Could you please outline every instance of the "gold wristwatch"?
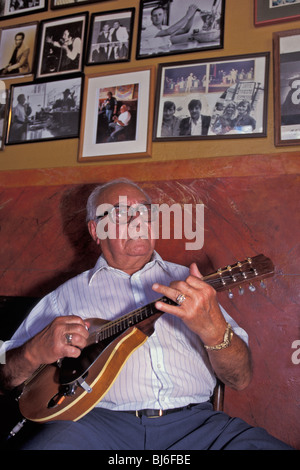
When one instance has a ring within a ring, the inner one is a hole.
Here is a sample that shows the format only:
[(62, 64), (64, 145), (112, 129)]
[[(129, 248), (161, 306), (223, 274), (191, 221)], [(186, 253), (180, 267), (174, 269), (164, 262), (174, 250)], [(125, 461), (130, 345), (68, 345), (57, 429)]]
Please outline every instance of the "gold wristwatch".
[(225, 332), (223, 342), (219, 344), (214, 346), (210, 346), (204, 345), (205, 349), (208, 350), (219, 350), (224, 349), (230, 346), (233, 335), (233, 331), (231, 326), (228, 322), (227, 325), (227, 327)]

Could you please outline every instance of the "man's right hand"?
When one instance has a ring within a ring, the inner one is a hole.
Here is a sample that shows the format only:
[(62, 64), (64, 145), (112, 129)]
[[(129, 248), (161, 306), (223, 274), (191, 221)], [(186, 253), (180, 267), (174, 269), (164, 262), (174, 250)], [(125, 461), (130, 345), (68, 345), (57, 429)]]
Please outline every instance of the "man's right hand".
[[(0, 367), (0, 394), (12, 389), (21, 384), (30, 377), (41, 364), (50, 364), (64, 357), (79, 357), (81, 350), (87, 345), (89, 322), (83, 320), (77, 316), (63, 316), (57, 318), (40, 332), (21, 346), (6, 352), (6, 363)], [(71, 335), (71, 340), (69, 343), (66, 335)]]
[[(88, 321), (83, 320), (77, 316), (63, 316), (57, 318), (39, 333), (27, 342), (24, 346), (24, 355), (35, 368), (39, 367), (42, 364), (50, 364), (64, 357), (79, 357), (82, 349), (86, 346), (89, 335), (88, 329), (89, 325)], [(67, 335), (71, 335), (72, 338), (70, 342), (67, 341)]]

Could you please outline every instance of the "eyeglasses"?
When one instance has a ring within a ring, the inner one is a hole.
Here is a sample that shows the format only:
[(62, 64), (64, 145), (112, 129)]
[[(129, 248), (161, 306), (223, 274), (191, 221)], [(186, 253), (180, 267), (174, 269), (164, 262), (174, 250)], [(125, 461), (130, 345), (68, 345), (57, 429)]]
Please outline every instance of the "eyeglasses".
[(157, 216), (157, 208), (155, 205), (147, 204), (141, 204), (134, 206), (120, 206), (118, 205), (113, 207), (109, 210), (104, 212), (104, 214), (97, 216), (95, 220), (98, 222), (102, 219), (108, 215), (111, 221), (116, 224), (129, 224), (132, 220), (134, 218), (138, 215), (146, 222), (151, 222), (151, 220), (155, 220)]

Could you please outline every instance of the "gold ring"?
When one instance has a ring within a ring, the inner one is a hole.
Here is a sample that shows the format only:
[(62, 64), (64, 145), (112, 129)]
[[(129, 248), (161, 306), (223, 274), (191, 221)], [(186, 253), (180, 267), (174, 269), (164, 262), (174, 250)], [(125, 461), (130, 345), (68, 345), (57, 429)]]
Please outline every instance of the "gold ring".
[(179, 294), (176, 299), (177, 304), (181, 305), (184, 301), (186, 298), (184, 294)]

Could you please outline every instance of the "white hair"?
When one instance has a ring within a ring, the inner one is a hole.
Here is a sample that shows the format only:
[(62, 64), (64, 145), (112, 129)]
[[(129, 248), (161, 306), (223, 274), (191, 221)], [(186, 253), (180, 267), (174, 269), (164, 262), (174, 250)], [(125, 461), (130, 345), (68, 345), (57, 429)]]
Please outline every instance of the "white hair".
[(150, 198), (146, 192), (137, 184), (130, 180), (126, 178), (119, 178), (104, 184), (96, 186), (90, 195), (87, 201), (86, 210), (86, 222), (96, 219), (96, 211), (99, 204), (99, 199), (101, 194), (107, 189), (112, 186), (120, 184), (126, 184), (134, 187), (143, 193), (147, 201), (151, 202)]

